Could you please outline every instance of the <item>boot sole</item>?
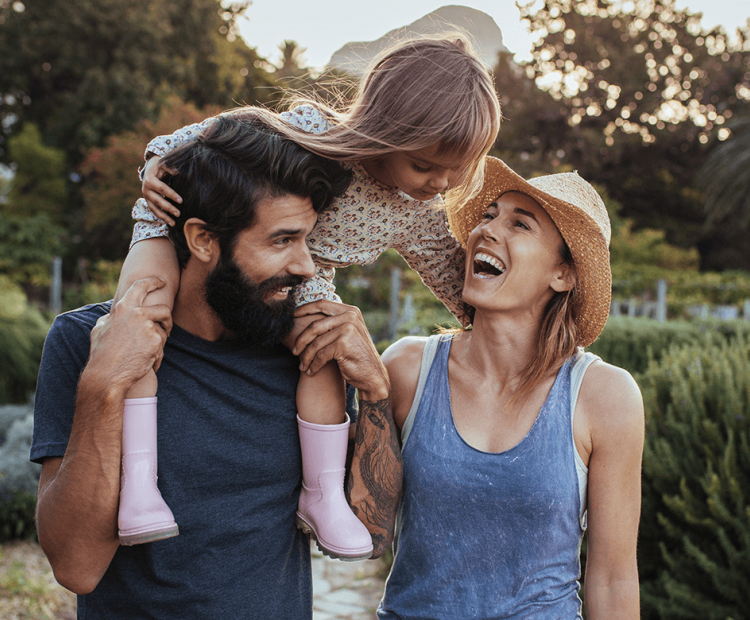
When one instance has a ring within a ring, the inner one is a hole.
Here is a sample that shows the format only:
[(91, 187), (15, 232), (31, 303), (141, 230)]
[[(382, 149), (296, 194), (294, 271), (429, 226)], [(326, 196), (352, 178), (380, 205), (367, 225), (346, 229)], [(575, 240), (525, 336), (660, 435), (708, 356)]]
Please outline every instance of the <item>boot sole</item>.
[(118, 534), (120, 544), (124, 546), (130, 546), (152, 542), (177, 536), (179, 533), (179, 526), (175, 525), (165, 528), (140, 532), (130, 533), (123, 533), (121, 530)]
[(373, 550), (372, 546), (367, 550), (356, 552), (352, 554), (346, 554), (332, 550), (322, 545), (317, 535), (312, 526), (305, 521), (299, 514), (296, 514), (295, 521), (296, 527), (306, 534), (311, 536), (315, 542), (317, 547), (321, 553), (328, 557), (346, 562), (351, 562), (369, 559), (372, 554)]

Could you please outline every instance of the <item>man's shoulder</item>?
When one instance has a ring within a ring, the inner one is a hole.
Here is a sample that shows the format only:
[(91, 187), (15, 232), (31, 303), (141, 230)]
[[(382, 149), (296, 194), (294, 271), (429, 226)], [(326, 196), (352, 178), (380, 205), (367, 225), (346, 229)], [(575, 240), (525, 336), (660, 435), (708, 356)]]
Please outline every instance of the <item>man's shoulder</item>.
[(55, 322), (61, 325), (87, 327), (91, 330), (98, 319), (110, 312), (112, 304), (112, 300), (90, 304), (62, 313), (55, 318)]
[(48, 339), (58, 337), (62, 337), (66, 340), (73, 338), (77, 335), (88, 338), (98, 319), (110, 312), (112, 301), (91, 304), (72, 310), (62, 313), (56, 317), (48, 335)]

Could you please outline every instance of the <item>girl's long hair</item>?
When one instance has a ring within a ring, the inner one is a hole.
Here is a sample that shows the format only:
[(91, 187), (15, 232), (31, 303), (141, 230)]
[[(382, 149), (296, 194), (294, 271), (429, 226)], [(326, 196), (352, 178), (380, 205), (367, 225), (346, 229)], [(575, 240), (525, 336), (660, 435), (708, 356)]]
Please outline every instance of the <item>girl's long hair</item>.
[(446, 200), (459, 204), (465, 202), (481, 188), (483, 181), (484, 157), (495, 142), (501, 122), (501, 111), (491, 74), (474, 52), (468, 39), (463, 33), (456, 31), (436, 37), (422, 37), (401, 42), (383, 51), (375, 60), (363, 78), (352, 102), (339, 111), (319, 101), (297, 98), (291, 105), (312, 104), (332, 121), (332, 126), (321, 134), (311, 134), (285, 123), (272, 112), (255, 107), (242, 108), (231, 113), (259, 114), (278, 131), (287, 135), (312, 152), (340, 161), (355, 162), (372, 159), (397, 151), (412, 151), (439, 144), (439, 154), (459, 154), (466, 163), (466, 176), (462, 185), (449, 191)]

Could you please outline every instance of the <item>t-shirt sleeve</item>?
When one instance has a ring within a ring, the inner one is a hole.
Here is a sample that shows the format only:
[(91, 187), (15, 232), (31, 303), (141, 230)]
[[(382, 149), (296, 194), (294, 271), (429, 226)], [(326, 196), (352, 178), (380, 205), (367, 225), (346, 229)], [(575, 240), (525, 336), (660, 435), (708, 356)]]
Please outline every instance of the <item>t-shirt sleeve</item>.
[(66, 450), (74, 416), (77, 388), (80, 375), (88, 360), (90, 345), (90, 333), (97, 319), (108, 312), (108, 305), (98, 305), (79, 311), (62, 314), (55, 319), (45, 341), (37, 384), (34, 406), (34, 424), (30, 460), (40, 464), (46, 457), (62, 457)]

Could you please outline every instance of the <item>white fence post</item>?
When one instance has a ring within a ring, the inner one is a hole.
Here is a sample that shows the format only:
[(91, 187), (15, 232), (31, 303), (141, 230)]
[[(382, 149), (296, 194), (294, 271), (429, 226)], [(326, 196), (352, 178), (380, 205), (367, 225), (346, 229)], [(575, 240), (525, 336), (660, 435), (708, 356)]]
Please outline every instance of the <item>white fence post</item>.
[(663, 279), (659, 279), (657, 282), (657, 295), (656, 316), (656, 320), (660, 322), (665, 322), (667, 319), (667, 282)]
[(391, 272), (390, 308), (388, 336), (391, 341), (395, 340), (397, 333), (399, 314), (400, 273), (399, 269), (394, 267)]
[(62, 257), (54, 257), (52, 260), (52, 267), (50, 293), (50, 310), (53, 315), (57, 315), (60, 314), (62, 306)]

